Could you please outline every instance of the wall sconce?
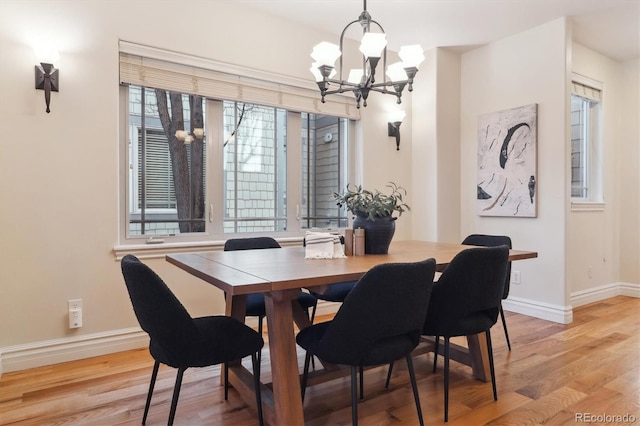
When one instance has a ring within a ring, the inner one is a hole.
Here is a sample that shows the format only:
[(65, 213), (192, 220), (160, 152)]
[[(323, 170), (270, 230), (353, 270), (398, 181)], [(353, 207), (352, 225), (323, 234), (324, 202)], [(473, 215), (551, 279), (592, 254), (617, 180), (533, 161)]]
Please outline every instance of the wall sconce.
[(406, 114), (404, 111), (398, 111), (393, 112), (390, 116), (390, 120), (388, 123), (388, 137), (395, 137), (397, 149), (399, 152), (400, 138), (400, 126)]
[(50, 114), (50, 97), (52, 91), (57, 92), (59, 91), (59, 70), (55, 68), (52, 63), (41, 62), (40, 65), (35, 65), (35, 89), (44, 90), (46, 107), (46, 112)]

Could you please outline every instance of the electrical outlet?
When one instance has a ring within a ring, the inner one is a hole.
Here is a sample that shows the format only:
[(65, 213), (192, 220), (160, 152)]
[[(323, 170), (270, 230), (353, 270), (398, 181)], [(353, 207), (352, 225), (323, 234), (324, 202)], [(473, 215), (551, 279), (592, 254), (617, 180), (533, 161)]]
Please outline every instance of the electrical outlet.
[(593, 276), (593, 270), (592, 266), (589, 266), (587, 271), (588, 277), (589, 278), (591, 279)]
[(82, 327), (82, 299), (73, 299), (68, 301), (68, 312), (69, 328), (78, 328)]
[(512, 283), (515, 284), (521, 284), (521, 272), (519, 271), (514, 270), (512, 273)]
[(68, 310), (81, 309), (82, 309), (82, 299), (70, 299), (72, 300), (68, 300)]

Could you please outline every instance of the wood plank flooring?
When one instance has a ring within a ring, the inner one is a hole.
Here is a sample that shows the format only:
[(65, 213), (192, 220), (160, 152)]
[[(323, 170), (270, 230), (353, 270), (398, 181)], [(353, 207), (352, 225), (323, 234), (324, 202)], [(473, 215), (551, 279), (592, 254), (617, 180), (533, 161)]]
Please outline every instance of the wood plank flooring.
[[(493, 402), (490, 383), (478, 382), (471, 377), (469, 367), (451, 362), (449, 425), (557, 425), (583, 423), (600, 424), (629, 424), (630, 416), (640, 425), (640, 299), (620, 296), (574, 309), (574, 323), (563, 325), (507, 312), (507, 319), (513, 350), (508, 352), (500, 322), (492, 329), (499, 401)], [(0, 425), (140, 425), (153, 362), (147, 350), (142, 349), (6, 374), (0, 378)], [(179, 425), (257, 425), (255, 406), (245, 404), (232, 388), (226, 402), (219, 380), (219, 367), (186, 370), (175, 421)], [(417, 418), (405, 363), (397, 362), (389, 389), (384, 389), (386, 368), (369, 369), (365, 374), (365, 400), (359, 404), (360, 425), (415, 425)], [(351, 423), (349, 380), (345, 378), (309, 388), (304, 401), (306, 425), (341, 425)], [(441, 360), (435, 374), (431, 372), (432, 358), (432, 354), (419, 356), (414, 360), (425, 421), (428, 425), (443, 424), (443, 381)], [(175, 376), (175, 369), (161, 367), (147, 425), (166, 424)], [(269, 355), (266, 348), (263, 352), (263, 381), (269, 381)], [(303, 365), (303, 353), (299, 352), (299, 366)]]

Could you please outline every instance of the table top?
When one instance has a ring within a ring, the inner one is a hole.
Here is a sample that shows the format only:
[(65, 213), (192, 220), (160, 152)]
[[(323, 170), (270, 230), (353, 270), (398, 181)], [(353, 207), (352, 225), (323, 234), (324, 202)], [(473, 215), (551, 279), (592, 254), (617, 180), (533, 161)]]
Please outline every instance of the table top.
[[(304, 259), (304, 247), (285, 247), (280, 249), (264, 250), (215, 251), (166, 255), (167, 261), (212, 284), (229, 294), (235, 295), (283, 290), (303, 287), (308, 288), (358, 279), (376, 264), (399, 262), (414, 262), (432, 258), (436, 259), (437, 269), (442, 270), (461, 250), (472, 247), (463, 245), (422, 241), (393, 241), (388, 254), (376, 255), (352, 256), (339, 259)], [(509, 260), (531, 259), (537, 257), (537, 253), (532, 251), (510, 250)]]

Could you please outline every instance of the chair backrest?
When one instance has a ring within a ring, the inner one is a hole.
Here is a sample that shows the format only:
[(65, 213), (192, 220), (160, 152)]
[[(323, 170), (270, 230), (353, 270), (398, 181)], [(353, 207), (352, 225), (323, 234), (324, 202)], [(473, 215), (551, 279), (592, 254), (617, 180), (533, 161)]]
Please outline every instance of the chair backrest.
[[(414, 346), (418, 344), (429, 303), (435, 271), (435, 259), (429, 259), (424, 261), (412, 263), (392, 263), (377, 265), (370, 270), (360, 279), (347, 296), (328, 327), (319, 344), (318, 356), (330, 362), (352, 365), (360, 365), (361, 361), (374, 346), (376, 342), (395, 337), (406, 335)], [(332, 361), (333, 357), (340, 361)]]
[(507, 267), (509, 247), (505, 246), (482, 248), (470, 248), (462, 251), (455, 256), (439, 278), (433, 289), (424, 329), (425, 335), (458, 336), (474, 334), (484, 331), (491, 327), (497, 320)]
[(224, 251), (244, 250), (257, 249), (277, 248), (281, 248), (280, 244), (276, 240), (271, 237), (251, 237), (249, 238), (242, 238), (230, 239), (226, 241), (224, 247)]
[(197, 338), (198, 332), (192, 318), (184, 307), (160, 277), (146, 265), (141, 262), (133, 255), (126, 255), (121, 262), (121, 268), (135, 314), (143, 330), (148, 333), (152, 341), (161, 347), (167, 358), (178, 363), (182, 353), (190, 347)]
[[(462, 244), (467, 245), (494, 247), (504, 245), (508, 246), (511, 250), (512, 246), (512, 242), (510, 236), (477, 234), (471, 234), (463, 240)], [(502, 296), (502, 299), (506, 299), (509, 294), (510, 288), (511, 266), (511, 262), (508, 262), (506, 279), (505, 280), (505, 284)]]

